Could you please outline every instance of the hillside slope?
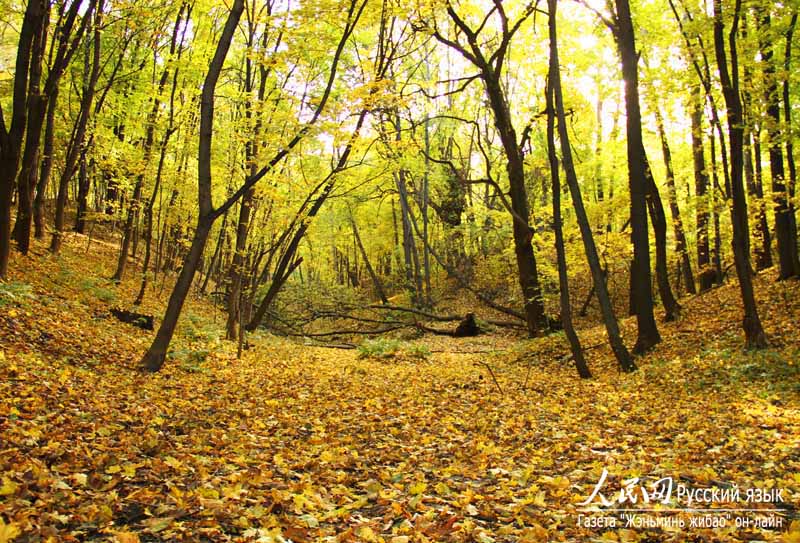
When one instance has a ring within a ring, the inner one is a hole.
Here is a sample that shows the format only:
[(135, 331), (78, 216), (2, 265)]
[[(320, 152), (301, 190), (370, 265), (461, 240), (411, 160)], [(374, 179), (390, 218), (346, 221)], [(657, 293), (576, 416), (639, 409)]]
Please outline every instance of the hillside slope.
[[(631, 375), (618, 373), (599, 327), (580, 333), (595, 380), (578, 381), (562, 335), (516, 342), (503, 336), (462, 339), (424, 337), (398, 355), (359, 358), (358, 352), (307, 346), (266, 335), (257, 336), (242, 360), (235, 360), (235, 345), (220, 340), (223, 316), (204, 300), (190, 300), (171, 358), (162, 373), (142, 374), (136, 366), (153, 333), (117, 321), (107, 313), (113, 305), (128, 306), (139, 284), (133, 276), (120, 285), (109, 283), (115, 248), (74, 237), (59, 260), (45, 255), (41, 246), (31, 258), (15, 257), (10, 282), (0, 285), (0, 541), (391, 541), (780, 541), (800, 541), (800, 410), (799, 351), (800, 285), (776, 282), (770, 273), (758, 277), (759, 301), (772, 349), (755, 353), (742, 352), (735, 284), (683, 301), (683, 319), (661, 326), (664, 342), (638, 362), (641, 370)], [(775, 503), (744, 504), (745, 488), (782, 490), (778, 511), (761, 514), (776, 519), (772, 527), (689, 527), (693, 512), (662, 513), (686, 520), (686, 528), (586, 527), (578, 524), (581, 505), (592, 492), (605, 469), (609, 475), (602, 494), (614, 500), (623, 479), (640, 476), (642, 485), (667, 476), (689, 489), (739, 487), (742, 500), (701, 507), (777, 509)], [(142, 309), (158, 315), (164, 302), (151, 294)], [(628, 343), (633, 339), (631, 320), (622, 323)]]

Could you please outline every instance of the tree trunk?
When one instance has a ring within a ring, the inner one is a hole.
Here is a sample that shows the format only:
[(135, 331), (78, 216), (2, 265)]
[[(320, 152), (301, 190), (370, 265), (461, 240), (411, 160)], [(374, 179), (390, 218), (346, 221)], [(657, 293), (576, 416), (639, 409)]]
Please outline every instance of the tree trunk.
[[(754, 236), (756, 243), (755, 253), (756, 257), (756, 270), (760, 271), (773, 266), (771, 251), (771, 236), (767, 220), (763, 196), (763, 191), (761, 167), (761, 157), (759, 139), (760, 128), (753, 134), (752, 127), (748, 122), (744, 136), (744, 175), (751, 204), (756, 206), (756, 232)], [(755, 152), (755, 160), (753, 160), (753, 152)]]
[(39, 177), (38, 178), (34, 202), (34, 236), (38, 239), (43, 239), (45, 236), (45, 199), (51, 174), (53, 161), (55, 126), (55, 114), (58, 97), (58, 86), (48, 100), (45, 129), (44, 133), (43, 150), (41, 158)]
[(694, 91), (691, 102), (691, 131), (695, 186), (696, 206), (696, 231), (699, 292), (703, 292), (713, 287), (713, 272), (710, 259), (709, 226), (709, 199), (708, 195), (709, 181), (704, 152), (702, 122), (703, 114), (698, 92)]
[(244, 0), (234, 0), (205, 79), (202, 91), (198, 156), (198, 189), (199, 211), (194, 237), (178, 278), (169, 299), (164, 317), (153, 342), (141, 361), (145, 370), (152, 372), (158, 371), (162, 367), (184, 303), (202, 256), (209, 233), (215, 220), (219, 215), (214, 212), (211, 196), (211, 148), (213, 129), (214, 107), (214, 93), (216, 85), (240, 18), (244, 8)]
[(662, 153), (666, 171), (666, 182), (668, 190), (668, 196), (673, 226), (673, 230), (676, 242), (676, 251), (678, 255), (680, 271), (686, 285), (687, 292), (694, 295), (696, 292), (687, 243), (679, 207), (670, 147), (667, 138), (663, 120), (660, 110), (656, 109), (657, 127), (661, 143)]
[(627, 138), (628, 176), (631, 204), (631, 238), (634, 251), (631, 278), (631, 297), (635, 300), (638, 334), (634, 352), (643, 353), (661, 341), (653, 311), (653, 299), (650, 285), (651, 279), (646, 197), (648, 193), (647, 167), (642, 138), (638, 85), (638, 55), (635, 48), (635, 39), (630, 7), (628, 0), (615, 0), (617, 16), (616, 38), (622, 66), (622, 72), (625, 83), (625, 95)]
[[(618, 325), (611, 303), (593, 236), (592, 228), (585, 210), (573, 161), (563, 100), (560, 77), (555, 20), (556, 0), (548, 0), (549, 12), (550, 63), (549, 70), (549, 78), (551, 89), (548, 93), (555, 102), (548, 105), (548, 139), (551, 144), (549, 152), (553, 181), (557, 184), (558, 173), (555, 152), (552, 144), (553, 118), (552, 106), (555, 105), (558, 122), (558, 130), (564, 171), (572, 199), (588, 263), (591, 271), (596, 293), (599, 301), (610, 345), (622, 370), (626, 372), (631, 372), (637, 369), (636, 364), (622, 341)], [(559, 257), (559, 275), (566, 285), (566, 270), (565, 257), (562, 253)], [(554, 185), (553, 196), (554, 200), (560, 200), (560, 187)], [(569, 298), (565, 297), (562, 289), (562, 318), (565, 303), (569, 307)], [(561, 226), (556, 223), (557, 236)], [(563, 238), (560, 252), (563, 253)], [(554, 202), (554, 213), (558, 210)], [(565, 265), (560, 264), (563, 258)]]
[[(791, 58), (793, 34), (798, 18), (798, 14), (796, 10), (792, 14), (785, 38), (784, 65), (784, 78), (782, 86), (785, 127), (792, 127), (792, 105), (790, 95)], [(797, 180), (797, 174), (793, 148), (794, 130), (787, 128), (786, 149), (787, 165), (789, 172), (789, 181), (788, 188), (789, 198), (788, 202), (789, 208), (789, 216), (793, 231), (797, 234), (796, 208), (794, 202)], [(799, 256), (798, 252), (797, 239), (793, 247), (795, 254), (792, 259), (796, 260)]]
[(252, 189), (243, 196), (240, 206), (233, 260), (230, 270), (230, 278), (231, 282), (228, 294), (228, 317), (226, 323), (226, 339), (235, 341), (239, 335), (238, 327), (241, 321), (241, 313), (242, 285), (244, 272), (246, 247), (252, 208), (256, 190)]
[(668, 269), (667, 242), (666, 244), (667, 232), (666, 217), (661, 199), (644, 150), (642, 148), (641, 153), (645, 160), (648, 191), (647, 198), (647, 204), (653, 226), (656, 250), (656, 278), (660, 297), (665, 310), (665, 321), (671, 321), (676, 319), (680, 310), (680, 306), (674, 296), (669, 282)]
[(49, 251), (57, 255), (60, 251), (65, 223), (65, 211), (67, 200), (69, 182), (74, 174), (81, 154), (84, 150), (85, 136), (97, 84), (101, 69), (101, 30), (103, 14), (104, 0), (98, 0), (94, 17), (93, 53), (91, 63), (91, 68), (81, 101), (79, 113), (71, 140), (66, 153), (65, 164), (60, 179), (56, 204), (55, 227)]
[[(786, 184), (783, 157), (781, 121), (781, 96), (778, 91), (778, 83), (773, 56), (773, 47), (770, 39), (764, 36), (770, 31), (771, 19), (768, 10), (761, 11), (759, 34), (759, 45), (765, 81), (764, 99), (766, 106), (766, 113), (769, 121), (766, 125), (769, 138), (768, 152), (770, 164), (771, 186), (774, 205), (775, 231), (779, 260), (779, 276), (780, 280), (800, 276), (800, 262), (797, 251), (797, 235), (796, 226), (790, 215), (789, 196)], [(785, 77), (789, 77), (788, 71)]]
[(366, 268), (376, 292), (382, 304), (387, 304), (388, 300), (380, 280), (370, 262), (360, 236), (356, 222), (351, 211), (350, 215), (350, 219), (353, 235), (358, 248), (360, 252)]
[(586, 379), (591, 378), (591, 373), (584, 357), (581, 345), (573, 324), (565, 251), (562, 227), (561, 206), (561, 191), (559, 165), (555, 145), (555, 114), (553, 100), (553, 94), (556, 88), (560, 94), (560, 76), (558, 72), (558, 61), (556, 35), (556, 16), (557, 0), (548, 0), (548, 14), (550, 41), (550, 60), (546, 100), (547, 106), (547, 145), (552, 184), (553, 225), (554, 231), (560, 294), (560, 307), (561, 321), (565, 334), (568, 339), (573, 359), (580, 377)]
[(49, 2), (44, 9), (43, 18), (32, 44), (28, 86), (28, 117), (27, 121), (24, 151), (22, 157), (21, 169), (18, 178), (18, 208), (16, 221), (13, 233), (19, 250), (23, 254), (28, 254), (30, 244), (33, 209), (34, 190), (37, 182), (37, 169), (42, 128), (45, 119), (47, 106), (46, 98), (40, 89), (43, 61), (45, 54), (49, 23)]
[(729, 35), (731, 76), (726, 58), (722, 4), (722, 0), (714, 0), (714, 43), (722, 90), (727, 110), (731, 166), (732, 214), (734, 261), (739, 282), (744, 311), (743, 325), (747, 348), (763, 348), (768, 344), (761, 324), (757, 309), (752, 280), (749, 252), (749, 230), (746, 200), (743, 182), (743, 120), (738, 77), (738, 58), (736, 44), (736, 35), (741, 1), (737, 0)]

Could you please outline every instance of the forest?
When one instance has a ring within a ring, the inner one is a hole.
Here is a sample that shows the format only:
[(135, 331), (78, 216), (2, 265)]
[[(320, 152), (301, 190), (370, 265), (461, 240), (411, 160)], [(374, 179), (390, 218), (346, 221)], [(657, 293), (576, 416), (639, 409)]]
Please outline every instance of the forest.
[(444, 542), (800, 541), (800, 267), (796, 157), (800, 112), (796, 0), (224, 0), (0, 0), (0, 543), (73, 541)]

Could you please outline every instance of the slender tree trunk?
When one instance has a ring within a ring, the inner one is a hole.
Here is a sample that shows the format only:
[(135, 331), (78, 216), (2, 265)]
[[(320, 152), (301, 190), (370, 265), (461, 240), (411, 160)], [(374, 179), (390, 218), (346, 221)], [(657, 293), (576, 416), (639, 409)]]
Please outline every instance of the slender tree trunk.
[(78, 168), (78, 192), (77, 199), (76, 222), (74, 229), (77, 233), (83, 234), (85, 230), (86, 220), (86, 214), (88, 211), (88, 197), (91, 186), (91, 183), (88, 171), (86, 154), (88, 149), (84, 148), (81, 153)]
[(218, 267), (218, 263), (221, 259), (222, 249), (226, 242), (227, 222), (228, 215), (226, 213), (223, 217), (217, 241), (213, 255), (208, 267), (205, 277), (200, 288), (200, 293), (206, 294), (209, 281), (215, 268)]
[(158, 371), (162, 367), (184, 303), (190, 289), (195, 274), (202, 257), (204, 248), (213, 223), (218, 216), (214, 212), (211, 197), (211, 150), (214, 110), (214, 91), (237, 26), (244, 8), (244, 0), (234, 0), (205, 79), (202, 92), (198, 157), (198, 189), (199, 211), (197, 224), (190, 248), (168, 302), (164, 317), (153, 342), (143, 358), (141, 363), (145, 370), (152, 372)]
[[(789, 195), (789, 215), (793, 231), (797, 233), (796, 207), (794, 201), (797, 182), (797, 174), (793, 148), (794, 135), (795, 133), (792, 129), (792, 105), (790, 92), (791, 57), (793, 36), (798, 17), (797, 9), (792, 14), (785, 38), (784, 65), (784, 76), (782, 88), (785, 124), (787, 128), (786, 133), (786, 154), (789, 177), (788, 191)], [(798, 259), (798, 250), (797, 239), (793, 246), (795, 253), (793, 260)]]
[(84, 151), (85, 137), (101, 67), (101, 30), (104, 4), (104, 0), (98, 0), (94, 17), (93, 52), (88, 84), (85, 88), (81, 101), (80, 111), (66, 155), (64, 168), (59, 182), (55, 216), (55, 229), (51, 243), (50, 250), (54, 255), (60, 252), (62, 237), (65, 226), (65, 212), (69, 183), (75, 172), (80, 155)]
[(648, 227), (647, 222), (647, 196), (648, 192), (647, 167), (642, 138), (638, 85), (638, 55), (635, 48), (635, 36), (628, 0), (615, 0), (617, 15), (616, 37), (622, 66), (622, 72), (625, 83), (625, 94), (627, 137), (628, 176), (631, 204), (631, 238), (634, 252), (631, 277), (631, 297), (635, 300), (638, 334), (634, 352), (643, 353), (661, 341), (653, 311), (653, 298), (650, 285), (651, 281)]
[[(424, 125), (425, 153), (425, 166), (423, 178), (422, 199), (421, 211), (423, 224), (423, 269), (425, 293), (425, 306), (432, 307), (430, 267), (430, 260), (426, 242), (429, 234), (428, 206), (429, 200), (429, 155), (430, 151), (429, 120), (426, 114)], [(365, 262), (369, 263), (364, 253)]]
[[(561, 87), (555, 17), (557, 0), (548, 0), (549, 19), (550, 60), (549, 73), (550, 89), (547, 94), (555, 101), (548, 104), (548, 135), (550, 163), (554, 182), (553, 193), (554, 200), (560, 200), (560, 189), (558, 185), (558, 176), (557, 161), (553, 144), (553, 106), (555, 106), (558, 123), (558, 131), (564, 170), (581, 234), (588, 263), (591, 271), (596, 293), (599, 301), (611, 348), (622, 370), (628, 372), (637, 370), (636, 364), (622, 341), (616, 318), (614, 314), (593, 236), (592, 228), (585, 210), (572, 156)], [(559, 254), (559, 278), (566, 286), (566, 260), (564, 254)], [(564, 290), (562, 285), (562, 319), (565, 304), (569, 309), (569, 298), (564, 296)], [(556, 222), (557, 238), (560, 225)], [(562, 238), (560, 252), (563, 253), (563, 240)], [(554, 213), (558, 210), (554, 202)]]
[(228, 295), (228, 317), (226, 323), (226, 338), (234, 341), (239, 335), (238, 328), (241, 321), (241, 312), (242, 286), (244, 273), (246, 245), (251, 217), (251, 212), (256, 191), (252, 189), (245, 194), (241, 201), (233, 259), (230, 271), (231, 286)]
[(743, 121), (738, 79), (738, 57), (736, 43), (737, 26), (741, 7), (741, 0), (737, 0), (733, 15), (733, 20), (728, 38), (731, 71), (726, 56), (722, 4), (722, 0), (714, 0), (714, 43), (722, 90), (727, 110), (731, 166), (731, 177), (732, 203), (731, 217), (733, 228), (733, 243), (735, 267), (739, 280), (744, 312), (743, 325), (747, 348), (763, 348), (768, 344), (758, 314), (752, 279), (749, 252), (749, 230), (746, 199), (743, 183)]
[(406, 174), (405, 170), (400, 170), (397, 175), (396, 180), (399, 196), (401, 211), (401, 217), (403, 228), (403, 248), (405, 260), (407, 287), (413, 290), (413, 304), (418, 306), (423, 305), (423, 292), (422, 279), (418, 251), (414, 237), (410, 219), (410, 208), (406, 182), (405, 180)]
[(58, 97), (58, 87), (55, 87), (53, 94), (48, 98), (45, 129), (39, 175), (37, 183), (34, 204), (34, 236), (38, 239), (43, 239), (45, 235), (45, 199), (52, 170), (54, 146), (55, 122), (55, 114)]
[(133, 305), (139, 305), (143, 302), (148, 284), (150, 262), (152, 254), (153, 220), (153, 214), (155, 202), (160, 188), (169, 137), (172, 132), (169, 129), (165, 134), (160, 147), (159, 160), (153, 192), (145, 210), (145, 253), (142, 268), (142, 279), (139, 291)]
[(372, 282), (376, 292), (382, 304), (387, 304), (388, 300), (380, 280), (370, 262), (365, 249), (354, 218), (351, 211), (350, 216), (350, 220), (354, 239), (362, 257), (362, 259)]
[[(774, 206), (775, 230), (779, 260), (779, 278), (783, 280), (788, 278), (800, 276), (800, 262), (797, 251), (797, 234), (795, 222), (791, 220), (791, 211), (789, 203), (789, 195), (785, 180), (782, 140), (785, 137), (781, 128), (781, 96), (779, 92), (771, 40), (764, 35), (770, 31), (771, 20), (768, 10), (761, 11), (759, 34), (759, 44), (765, 82), (764, 100), (766, 105), (766, 113), (769, 121), (766, 126), (769, 138), (768, 154), (770, 163), (771, 185)], [(785, 77), (789, 77), (788, 72)]]
[(668, 270), (667, 239), (667, 230), (666, 217), (662, 201), (646, 156), (644, 149), (642, 149), (642, 155), (646, 163), (646, 172), (648, 189), (647, 200), (648, 208), (653, 225), (656, 250), (656, 279), (660, 295), (665, 311), (665, 321), (671, 321), (677, 318), (680, 310), (680, 306), (674, 296), (669, 281)]
[(548, 17), (550, 32), (550, 64), (549, 69), (546, 101), (547, 105), (547, 135), (548, 157), (550, 167), (552, 184), (553, 228), (555, 236), (555, 242), (560, 293), (560, 308), (561, 322), (569, 342), (573, 360), (580, 377), (586, 379), (591, 378), (591, 373), (585, 359), (581, 345), (573, 324), (566, 259), (562, 226), (561, 205), (561, 190), (559, 166), (555, 144), (555, 114), (553, 100), (554, 88), (560, 87), (560, 77), (558, 73), (558, 64), (556, 34), (556, 18), (557, 0), (548, 0)]
[(34, 191), (37, 181), (37, 169), (42, 127), (45, 119), (47, 104), (46, 95), (42, 93), (40, 87), (49, 23), (49, 2), (44, 9), (43, 18), (32, 45), (30, 66), (29, 70), (28, 111), (24, 151), (22, 157), (21, 170), (18, 177), (18, 211), (13, 234), (16, 240), (19, 251), (23, 254), (28, 254), (30, 245)]
[[(746, 127), (744, 146), (744, 174), (751, 205), (756, 206), (756, 226), (757, 232), (754, 238), (758, 242), (755, 250), (756, 260), (756, 270), (762, 270), (773, 266), (771, 250), (771, 236), (767, 219), (763, 192), (760, 137), (760, 126), (753, 133), (748, 123)], [(755, 152), (755, 160), (752, 159)]]
[(699, 93), (693, 91), (691, 114), (691, 130), (696, 202), (696, 230), (699, 291), (703, 292), (713, 287), (713, 271), (711, 267), (709, 235), (709, 210), (710, 204), (708, 192), (709, 182), (704, 152), (702, 122), (703, 115), (699, 98)]
[(721, 237), (721, 228), (720, 221), (721, 209), (717, 202), (722, 193), (719, 182), (716, 147), (716, 141), (714, 131), (710, 130), (709, 132), (712, 180), (711, 191), (711, 206), (710, 210), (714, 229), (714, 234), (712, 258), (714, 269), (713, 280), (717, 286), (721, 286), (723, 282)]
[(696, 290), (694, 282), (685, 234), (678, 201), (670, 148), (667, 138), (663, 120), (660, 110), (656, 109), (656, 115), (657, 127), (661, 143), (662, 153), (666, 171), (666, 181), (674, 234), (676, 242), (676, 250), (679, 261), (679, 268), (685, 282), (687, 290), (690, 294), (695, 294)]

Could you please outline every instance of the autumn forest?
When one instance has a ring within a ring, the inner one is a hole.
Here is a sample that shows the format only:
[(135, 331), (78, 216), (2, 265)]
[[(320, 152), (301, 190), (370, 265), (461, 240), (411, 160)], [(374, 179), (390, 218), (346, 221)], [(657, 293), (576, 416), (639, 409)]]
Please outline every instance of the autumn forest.
[(757, 0), (314, 0), (0, 0), (0, 541), (383, 542), (779, 541), (800, 543), (800, 268), (796, 150), (800, 129), (800, 50), (795, 35), (800, 3)]

